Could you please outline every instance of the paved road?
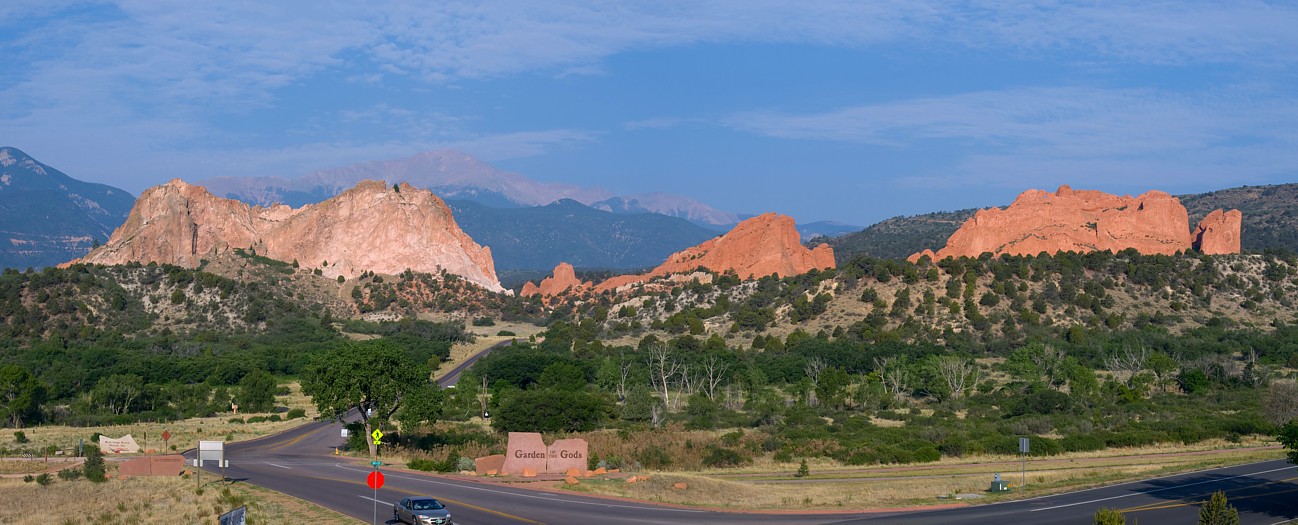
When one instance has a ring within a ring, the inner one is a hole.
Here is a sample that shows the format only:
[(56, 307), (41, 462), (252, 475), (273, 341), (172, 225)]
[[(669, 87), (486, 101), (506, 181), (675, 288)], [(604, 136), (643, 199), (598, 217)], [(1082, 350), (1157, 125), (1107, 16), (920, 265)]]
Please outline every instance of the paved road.
[(449, 477), (386, 471), (386, 483), (376, 496), (364, 483), (370, 468), (331, 455), (342, 440), (340, 423), (315, 422), (282, 434), (248, 442), (226, 445), (231, 466), (226, 473), (230, 478), (289, 494), (368, 522), (377, 508), (379, 522), (391, 524), (391, 502), (410, 495), (430, 495), (446, 500), (459, 524), (529, 523), (696, 524), (722, 525), (750, 523), (817, 524), (984, 524), (989, 523), (1090, 524), (1095, 511), (1102, 507), (1117, 508), (1145, 523), (1194, 523), (1200, 502), (1216, 490), (1225, 490), (1232, 504), (1241, 511), (1241, 524), (1269, 525), (1298, 517), (1298, 468), (1279, 460), (1250, 464), (1028, 500), (904, 514), (751, 514), (712, 512), (538, 491)]
[(474, 355), (463, 363), (458, 365), (436, 381), (443, 388), (456, 385), (463, 373), (479, 359), (486, 356), (494, 350), (507, 346), (511, 346), (515, 341), (503, 341), (487, 348)]
[[(1117, 508), (1144, 523), (1195, 523), (1199, 503), (1216, 490), (1225, 490), (1231, 503), (1240, 510), (1241, 524), (1271, 525), (1298, 517), (1298, 468), (1278, 460), (1174, 476), (1028, 500), (904, 514), (770, 514), (714, 512), (523, 489), (459, 478), (392, 471), (385, 472), (386, 483), (377, 493), (365, 486), (370, 467), (332, 455), (343, 442), (340, 423), (321, 421), (257, 440), (226, 445), (231, 467), (224, 473), (231, 479), (279, 491), (368, 522), (377, 515), (377, 523), (393, 523), (390, 503), (410, 495), (432, 495), (448, 503), (458, 524), (562, 523), (626, 525), (637, 524), (702, 524), (715, 525), (775, 523), (796, 525), (897, 523), (902, 524), (1091, 524), (1094, 512), (1102, 507)], [(511, 342), (496, 344), (451, 371), (438, 381), (443, 387), (455, 384), (464, 370), (480, 357)]]
[[(344, 440), (340, 436), (341, 425), (333, 422), (315, 422), (278, 435), (247, 442), (227, 445), (226, 455), (232, 465), (224, 472), (232, 480), (254, 484), (291, 495), (369, 522), (377, 509), (378, 523), (391, 523), (391, 502), (410, 495), (432, 495), (445, 501), (451, 509), (457, 524), (468, 525), (481, 524), (594, 523), (620, 525), (660, 523), (665, 524), (706, 523), (720, 525), (755, 523), (818, 524), (864, 515), (814, 515), (808, 516), (741, 514), (702, 511), (538, 491), (439, 476), (386, 471), (384, 487), (375, 493), (364, 484), (370, 468), (332, 455), (334, 448)], [(219, 473), (219, 469), (207, 468), (208, 472)]]
[(974, 523), (1090, 524), (1096, 511), (1104, 507), (1120, 509), (1128, 518), (1147, 524), (1196, 523), (1200, 503), (1217, 491), (1224, 491), (1230, 504), (1240, 510), (1240, 524), (1270, 525), (1298, 519), (1298, 468), (1280, 459), (1123, 484), (1035, 499), (928, 512), (922, 512), (842, 521), (841, 525), (886, 523), (909, 524), (970, 524)]

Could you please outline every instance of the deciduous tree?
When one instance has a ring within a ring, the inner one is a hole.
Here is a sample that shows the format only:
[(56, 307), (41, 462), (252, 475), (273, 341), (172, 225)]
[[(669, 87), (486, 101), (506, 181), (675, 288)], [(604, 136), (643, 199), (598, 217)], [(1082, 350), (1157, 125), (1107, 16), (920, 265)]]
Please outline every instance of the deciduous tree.
[[(429, 379), (430, 372), (425, 364), (416, 362), (398, 347), (380, 339), (361, 342), (348, 342), (321, 356), (309, 367), (304, 379), (304, 391), (309, 394), (322, 414), (331, 415), (341, 420), (349, 410), (355, 409), (359, 412), (367, 437), (377, 425), (396, 417), (405, 429), (410, 430), (416, 424), (434, 421), (441, 405), (441, 392)], [(371, 456), (377, 455), (377, 447), (372, 440), (367, 440)]]

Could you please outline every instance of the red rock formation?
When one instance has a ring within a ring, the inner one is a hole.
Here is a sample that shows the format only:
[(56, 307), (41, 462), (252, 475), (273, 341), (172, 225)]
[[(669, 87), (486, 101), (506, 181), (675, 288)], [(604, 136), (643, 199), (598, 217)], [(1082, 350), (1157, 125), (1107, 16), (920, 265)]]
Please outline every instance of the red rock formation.
[(836, 268), (831, 247), (823, 243), (811, 251), (802, 246), (793, 218), (772, 213), (767, 213), (741, 222), (726, 234), (672, 255), (662, 264), (647, 274), (618, 276), (596, 285), (596, 291), (613, 290), (626, 285), (669, 274), (686, 273), (702, 268), (718, 272), (734, 271), (742, 278), (747, 279), (775, 274), (786, 276), (802, 274), (814, 268)]
[(570, 290), (575, 291), (591, 287), (591, 283), (581, 281), (576, 277), (574, 268), (566, 262), (562, 262), (553, 269), (552, 276), (542, 280), (539, 286), (529, 282), (525, 283), (520, 293), (521, 296), (528, 297), (539, 294), (544, 297), (549, 297), (559, 295)]
[(430, 192), (402, 184), (397, 191), (380, 181), (365, 181), (327, 201), (295, 209), (282, 205), (266, 208), (252, 207), (237, 201), (213, 196), (206, 189), (177, 180), (144, 191), (124, 224), (115, 231), (107, 243), (88, 254), (81, 262), (117, 265), (133, 261), (166, 263), (193, 268), (203, 259), (238, 248), (251, 249), (259, 255), (283, 261), (298, 260), (305, 268), (320, 267), (324, 276), (356, 277), (365, 271), (394, 274), (407, 270), (435, 273), (443, 269), (493, 291), (504, 291), (496, 276), (490, 248), (480, 246), (460, 230), (446, 204)]
[(1195, 245), (1201, 253), (1211, 255), (1240, 253), (1241, 247), (1242, 213), (1238, 210), (1225, 211), (1218, 209), (1208, 214), (1198, 225), (1193, 236)]
[[(1117, 196), (1094, 190), (1073, 190), (1067, 186), (1062, 186), (1054, 193), (1033, 189), (1024, 192), (1006, 209), (992, 208), (980, 210), (949, 238), (946, 247), (935, 253), (927, 249), (908, 258), (913, 262), (926, 255), (935, 261), (952, 256), (976, 257), (983, 253), (1023, 255), (1069, 251), (1084, 252), (1104, 250), (1120, 251), (1131, 247), (1144, 254), (1170, 254), (1191, 249), (1192, 243), (1186, 210), (1175, 197), (1160, 191), (1150, 191), (1137, 197)], [(1209, 234), (1210, 239), (1220, 238), (1221, 234)]]

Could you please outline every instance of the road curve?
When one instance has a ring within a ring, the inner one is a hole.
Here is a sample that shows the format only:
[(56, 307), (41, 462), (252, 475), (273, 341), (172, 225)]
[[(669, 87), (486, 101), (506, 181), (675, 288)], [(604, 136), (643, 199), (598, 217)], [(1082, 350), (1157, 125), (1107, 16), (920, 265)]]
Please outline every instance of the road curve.
[(864, 512), (853, 514), (775, 514), (718, 512), (532, 490), (453, 477), (385, 470), (386, 484), (376, 493), (365, 485), (370, 466), (332, 454), (343, 441), (339, 422), (313, 422), (271, 437), (227, 445), (228, 477), (288, 494), (367, 522), (373, 518), (377, 509), (378, 522), (391, 523), (391, 502), (410, 495), (430, 495), (444, 500), (452, 508), (456, 523), (471, 525), (505, 523), (698, 524), (721, 525), (754, 523), (809, 524), (982, 524), (989, 523), (1090, 524), (1095, 511), (1102, 507), (1117, 508), (1145, 523), (1193, 523), (1197, 516), (1197, 504), (1219, 489), (1225, 491), (1232, 504), (1240, 510), (1241, 524), (1270, 525), (1298, 517), (1298, 470), (1281, 459), (1166, 477), (1032, 499), (943, 510), (887, 514)]
[[(1153, 479), (1034, 499), (948, 509), (902, 513), (742, 513), (692, 509), (521, 488), (448, 476), (385, 470), (385, 485), (376, 492), (365, 485), (370, 466), (334, 454), (343, 443), (341, 422), (318, 421), (271, 436), (225, 445), (230, 467), (223, 472), (231, 480), (253, 484), (290, 495), (362, 520), (392, 524), (391, 503), (409, 495), (430, 495), (444, 500), (452, 510), (456, 524), (540, 523), (661, 524), (860, 524), (891, 523), (923, 525), (1004, 523), (1027, 524), (1091, 524), (1094, 512), (1102, 507), (1117, 508), (1145, 523), (1193, 523), (1197, 517), (1198, 503), (1220, 489), (1240, 511), (1241, 524), (1273, 525), (1298, 517), (1298, 470), (1281, 460), (1263, 462)], [(505, 340), (473, 356), (437, 380), (441, 387), (454, 385), (466, 369), (491, 351), (513, 343)], [(215, 474), (222, 472), (210, 465), (204, 469)]]

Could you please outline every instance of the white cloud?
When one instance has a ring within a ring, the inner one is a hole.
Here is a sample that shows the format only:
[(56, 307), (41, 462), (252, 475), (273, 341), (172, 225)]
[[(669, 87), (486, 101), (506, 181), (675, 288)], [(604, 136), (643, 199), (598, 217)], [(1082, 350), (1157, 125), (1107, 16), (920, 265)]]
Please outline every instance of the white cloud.
[(902, 185), (951, 187), (985, 185), (1022, 186), (1026, 181), (1087, 178), (1118, 184), (1144, 178), (1164, 183), (1208, 182), (1219, 178), (1247, 183), (1294, 172), (1298, 156), (1298, 101), (1239, 90), (1186, 94), (1152, 90), (1077, 88), (1035, 88), (962, 94), (853, 107), (818, 114), (796, 115), (768, 112), (741, 114), (726, 119), (723, 124), (735, 129), (778, 138), (851, 142), (920, 154), (938, 146), (958, 159), (941, 174), (921, 173), (898, 177)]

